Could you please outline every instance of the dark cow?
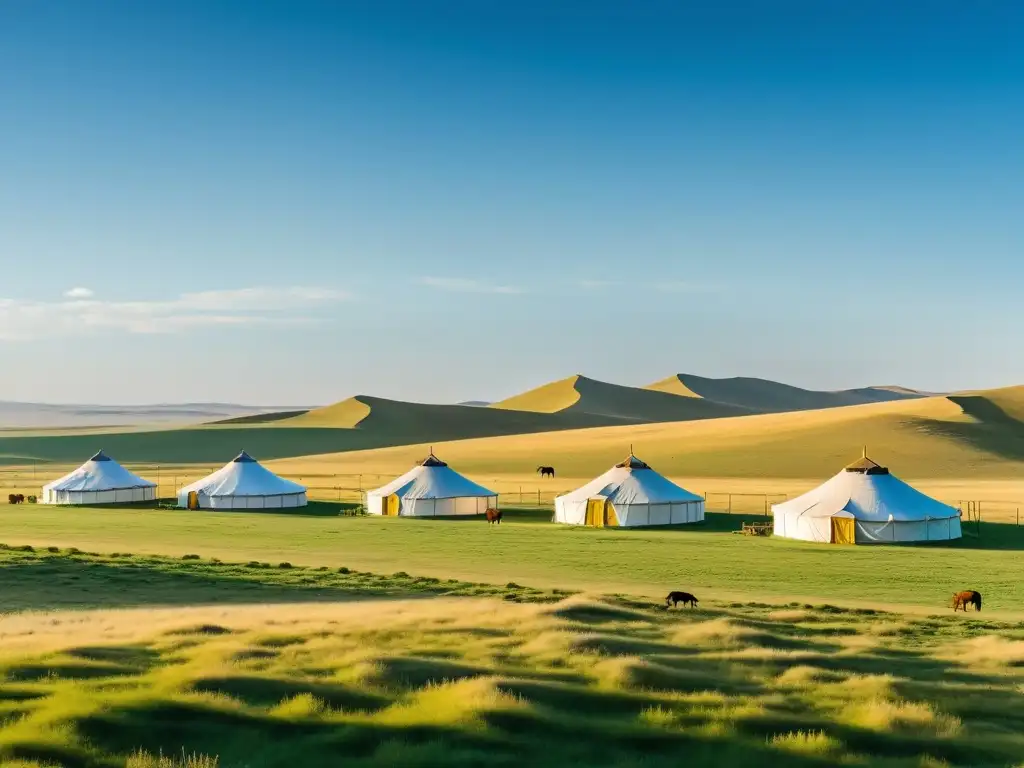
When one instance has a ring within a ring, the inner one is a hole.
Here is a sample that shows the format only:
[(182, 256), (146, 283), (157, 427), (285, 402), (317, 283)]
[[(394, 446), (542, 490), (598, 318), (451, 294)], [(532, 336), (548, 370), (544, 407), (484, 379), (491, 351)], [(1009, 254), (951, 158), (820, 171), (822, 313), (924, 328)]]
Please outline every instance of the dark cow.
[(693, 594), (681, 591), (671, 591), (666, 598), (666, 608), (672, 607), (681, 603), (684, 605), (690, 605), (690, 607), (697, 607), (699, 601)]
[(9, 503), (13, 505), (16, 504), (24, 503), (26, 497), (22, 494), (9, 494)]
[(554, 468), (550, 466), (537, 466), (537, 471), (542, 477), (549, 477), (554, 478), (555, 474)]

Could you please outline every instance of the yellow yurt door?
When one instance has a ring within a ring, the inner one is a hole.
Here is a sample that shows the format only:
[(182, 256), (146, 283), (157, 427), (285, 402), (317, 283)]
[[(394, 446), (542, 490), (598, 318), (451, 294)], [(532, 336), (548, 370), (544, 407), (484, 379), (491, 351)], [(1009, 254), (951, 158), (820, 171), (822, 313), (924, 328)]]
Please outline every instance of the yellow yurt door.
[(398, 516), (400, 508), (400, 500), (396, 493), (388, 496), (384, 500), (384, 507), (385, 505), (384, 514), (387, 516)]
[(618, 526), (619, 524), (616, 511), (612, 503), (606, 501), (604, 505), (604, 519), (603, 526)]
[(187, 508), (190, 510), (195, 510), (199, 509), (199, 505), (198, 492), (194, 491), (189, 491), (187, 498)]
[(831, 543), (836, 544), (855, 544), (855, 520), (852, 518), (840, 517), (831, 517)]
[(603, 499), (589, 499), (587, 504), (585, 525), (597, 527), (603, 527), (605, 524), (606, 504)]

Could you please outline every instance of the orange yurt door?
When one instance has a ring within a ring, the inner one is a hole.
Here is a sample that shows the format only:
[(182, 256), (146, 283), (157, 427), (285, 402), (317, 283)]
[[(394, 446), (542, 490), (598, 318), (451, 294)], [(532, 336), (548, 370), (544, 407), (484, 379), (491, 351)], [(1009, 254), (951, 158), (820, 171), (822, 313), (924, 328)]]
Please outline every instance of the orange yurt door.
[(596, 527), (604, 527), (605, 523), (606, 503), (604, 499), (589, 499), (587, 503), (586, 518), (586, 525)]
[(187, 508), (190, 510), (199, 510), (199, 503), (198, 492), (194, 491), (189, 491), (187, 498)]
[(387, 516), (398, 516), (400, 509), (400, 500), (396, 493), (385, 497), (384, 502), (385, 507), (384, 514)]
[(836, 544), (855, 544), (855, 521), (853, 518), (841, 517), (831, 517), (831, 543)]

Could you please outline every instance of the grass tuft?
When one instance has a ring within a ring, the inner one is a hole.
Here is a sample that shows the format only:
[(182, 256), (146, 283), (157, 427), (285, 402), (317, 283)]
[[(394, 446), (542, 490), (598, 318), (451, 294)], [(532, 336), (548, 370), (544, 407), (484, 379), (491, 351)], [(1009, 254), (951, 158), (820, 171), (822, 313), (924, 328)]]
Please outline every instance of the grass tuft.
[(186, 754), (183, 749), (180, 757), (170, 757), (159, 751), (156, 756), (142, 750), (137, 750), (130, 755), (125, 764), (126, 768), (218, 768), (218, 758), (197, 754)]

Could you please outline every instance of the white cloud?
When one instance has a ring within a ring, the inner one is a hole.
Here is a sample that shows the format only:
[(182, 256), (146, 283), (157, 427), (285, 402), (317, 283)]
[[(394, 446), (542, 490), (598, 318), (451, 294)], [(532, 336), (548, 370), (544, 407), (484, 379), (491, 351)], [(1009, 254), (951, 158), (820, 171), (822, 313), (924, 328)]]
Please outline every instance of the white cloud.
[(521, 289), (513, 286), (497, 285), (473, 279), (460, 278), (424, 277), (420, 281), (425, 285), (440, 290), (462, 293), (497, 294), (513, 295), (524, 293)]
[(50, 336), (70, 336), (103, 330), (140, 334), (173, 333), (200, 327), (303, 324), (315, 322), (315, 318), (302, 314), (351, 298), (346, 292), (334, 289), (299, 287), (270, 288), (261, 287), (186, 293), (170, 300), (129, 301), (101, 301), (80, 295), (56, 303), (16, 299), (0, 299), (0, 340), (19, 340)]
[(64, 294), (65, 297), (73, 299), (86, 299), (94, 297), (94, 293), (91, 289), (83, 287), (73, 287)]

